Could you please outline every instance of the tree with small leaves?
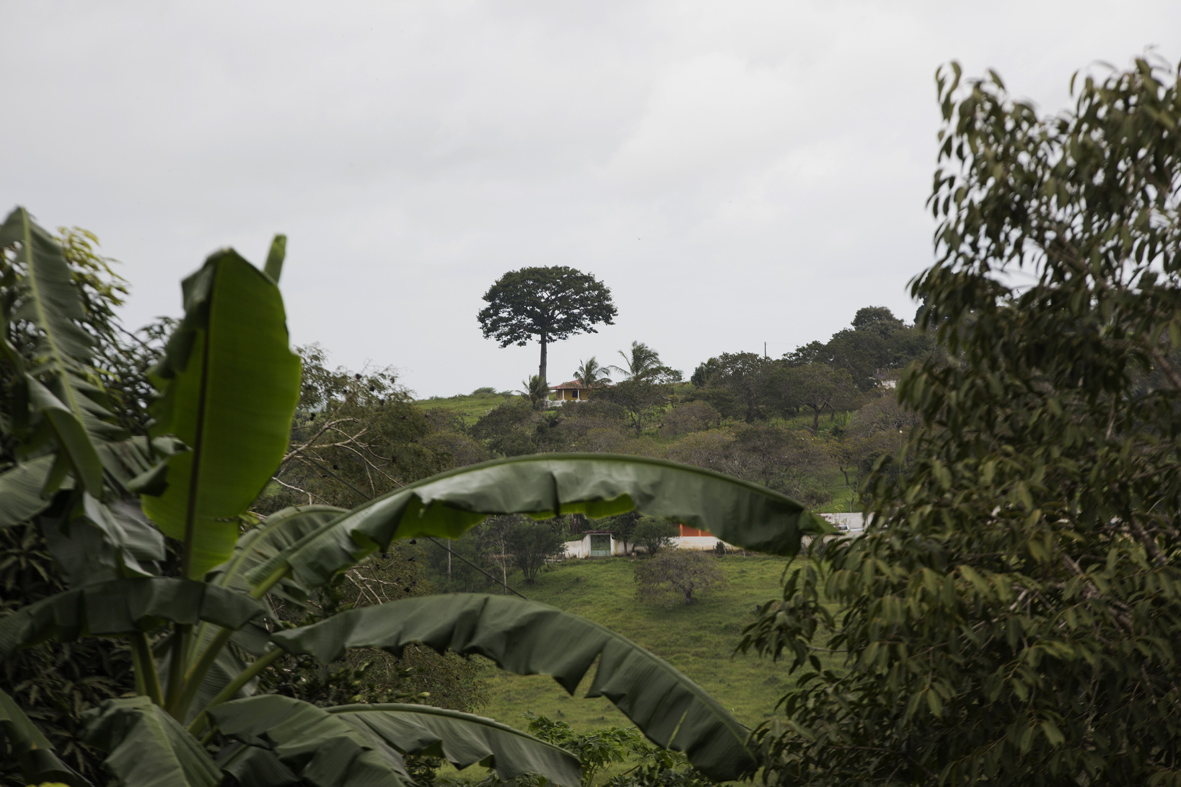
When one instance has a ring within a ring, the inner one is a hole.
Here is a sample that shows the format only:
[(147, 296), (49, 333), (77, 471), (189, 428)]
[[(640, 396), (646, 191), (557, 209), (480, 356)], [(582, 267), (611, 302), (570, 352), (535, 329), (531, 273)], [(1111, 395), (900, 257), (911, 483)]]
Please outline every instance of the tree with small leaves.
[(1160, 785), (1181, 783), (1181, 563), (1181, 364), (1181, 84), (1177, 69), (1139, 59), (1126, 71), (1072, 80), (1075, 108), (1044, 118), (1029, 102), (1012, 99), (997, 75), (963, 84), (958, 64), (937, 76), (944, 124), (930, 207), (938, 221), (935, 263), (912, 283), (912, 294), (925, 304), (920, 327), (937, 327), (941, 349), (906, 372), (898, 385), (899, 400), (922, 421), (906, 434), (901, 463), (884, 455), (869, 480), (865, 535), (828, 542), (818, 562), (788, 573), (781, 601), (765, 605), (742, 645), (786, 660), (803, 674), (779, 704), (790, 724), (759, 729), (767, 784), (846, 784)]

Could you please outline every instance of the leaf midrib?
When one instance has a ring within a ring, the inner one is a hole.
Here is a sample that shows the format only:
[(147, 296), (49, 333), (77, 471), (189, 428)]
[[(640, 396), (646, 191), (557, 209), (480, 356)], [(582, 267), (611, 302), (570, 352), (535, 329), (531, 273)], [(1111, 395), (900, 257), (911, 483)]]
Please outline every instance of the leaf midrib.
[(50, 348), (51, 357), (57, 367), (71, 411), (82, 421), (80, 404), (69, 378), (68, 369), (54, 331), (50, 330), (51, 326), (38, 276), (35, 272), (32, 225), (26, 209), (22, 207), (20, 211), (22, 222), (22, 241), (31, 295), (40, 325)]

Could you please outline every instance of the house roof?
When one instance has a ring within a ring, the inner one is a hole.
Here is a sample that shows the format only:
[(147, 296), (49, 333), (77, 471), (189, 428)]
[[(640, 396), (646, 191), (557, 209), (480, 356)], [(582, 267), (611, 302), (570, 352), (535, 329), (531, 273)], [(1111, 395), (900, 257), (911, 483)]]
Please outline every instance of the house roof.
[(581, 390), (587, 388), (577, 381), (575, 380), (559, 384), (559, 385), (550, 386), (550, 390), (563, 390), (576, 389)]

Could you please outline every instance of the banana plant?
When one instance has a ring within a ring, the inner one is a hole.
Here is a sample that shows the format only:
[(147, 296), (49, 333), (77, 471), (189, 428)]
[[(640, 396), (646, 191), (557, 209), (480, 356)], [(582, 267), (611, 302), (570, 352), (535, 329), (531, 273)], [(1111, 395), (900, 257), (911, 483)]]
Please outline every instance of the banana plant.
[[(114, 636), (127, 642), (133, 657), (137, 696), (109, 701), (90, 713), (89, 740), (108, 754), (104, 764), (116, 784), (217, 786), (229, 776), (251, 785), (408, 783), (405, 754), (442, 756), (460, 768), (479, 762), (507, 780), (529, 773), (566, 787), (579, 785), (579, 762), (560, 748), (488, 719), (444, 709), (395, 704), (318, 707), (296, 699), (257, 692), (257, 678), (283, 654), (305, 654), (329, 663), (349, 648), (376, 647), (396, 654), (411, 643), (485, 657), (512, 673), (550, 675), (571, 694), (594, 667), (590, 694), (612, 700), (656, 745), (683, 752), (700, 771), (720, 781), (747, 777), (755, 767), (745, 728), (695, 683), (638, 645), (592, 622), (533, 601), (475, 594), (417, 597), (344, 612), (312, 625), (282, 629), (270, 615), (272, 597), (298, 601), (394, 540), (428, 536), (454, 538), (490, 515), (521, 513), (541, 518), (573, 513), (599, 517), (631, 511), (683, 521), (747, 548), (783, 555), (795, 554), (804, 535), (829, 532), (828, 524), (774, 491), (704, 470), (652, 459), (606, 455), (546, 455), (499, 460), (427, 478), (348, 511), (324, 506), (291, 507), (250, 528), (244, 515), (283, 457), (299, 388), (300, 363), (289, 347), (284, 309), (278, 286), (286, 241), (279, 235), (262, 271), (231, 250), (219, 251), (182, 284), (186, 312), (151, 377), (160, 391), (150, 440), (110, 435), (100, 398), (85, 382), (85, 347), (68, 289), (59, 287), (34, 324), (50, 359), (35, 371), (9, 345), (5, 356), (28, 390), (23, 418), (30, 448), (24, 461), (0, 473), (0, 510), (20, 511), (11, 520), (36, 516), (57, 495), (72, 495), (92, 537), (59, 538), (58, 561), (77, 578), (68, 589), (0, 619), (0, 659), (40, 640)], [(0, 695), (0, 734), (27, 762), (27, 779), (87, 783), (56, 760), (35, 727), (6, 695)], [(60, 250), (19, 210), (0, 232), (29, 270), (48, 269), (60, 284)], [(159, 576), (148, 556), (164, 534), (181, 544), (181, 576)], [(16, 276), (4, 281), (3, 307), (29, 310), (41, 284)], [(91, 553), (116, 557), (106, 571), (86, 571)], [(146, 519), (126, 510), (126, 492), (137, 491)]]

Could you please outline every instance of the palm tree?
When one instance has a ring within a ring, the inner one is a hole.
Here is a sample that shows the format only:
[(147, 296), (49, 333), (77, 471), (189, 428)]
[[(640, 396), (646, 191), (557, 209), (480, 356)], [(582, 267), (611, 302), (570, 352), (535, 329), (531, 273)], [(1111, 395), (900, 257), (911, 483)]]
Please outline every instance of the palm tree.
[(592, 389), (612, 382), (608, 375), (607, 368), (600, 366), (595, 357), (591, 356), (587, 361), (580, 361), (580, 365), (574, 374), (574, 378), (583, 388)]
[(545, 381), (538, 375), (534, 375), (527, 380), (521, 382), (522, 389), (516, 392), (518, 394), (528, 399), (534, 409), (543, 409), (546, 405), (549, 395), (549, 387)]
[(622, 350), (618, 352), (626, 363), (626, 367), (612, 366), (606, 367), (627, 375), (628, 379), (640, 381), (645, 381), (656, 375), (662, 365), (658, 352), (641, 342), (633, 341), (630, 350), (630, 355)]

